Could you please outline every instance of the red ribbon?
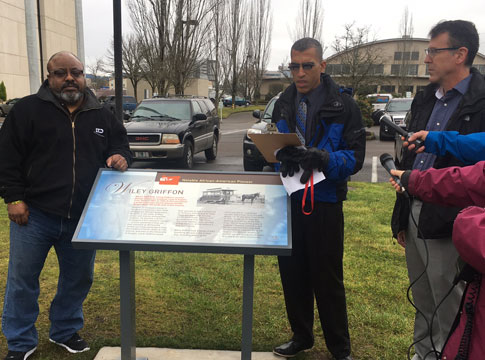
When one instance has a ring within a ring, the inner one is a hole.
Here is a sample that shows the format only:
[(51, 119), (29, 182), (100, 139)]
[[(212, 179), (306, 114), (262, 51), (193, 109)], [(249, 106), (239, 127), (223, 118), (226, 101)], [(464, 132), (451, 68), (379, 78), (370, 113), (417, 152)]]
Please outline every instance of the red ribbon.
[[(302, 210), (303, 214), (308, 215), (309, 215), (313, 212), (314, 206), (314, 190), (313, 171), (308, 182), (306, 183), (302, 201)], [(311, 183), (311, 210), (308, 212), (305, 211), (305, 206), (307, 193), (308, 191), (309, 183)]]

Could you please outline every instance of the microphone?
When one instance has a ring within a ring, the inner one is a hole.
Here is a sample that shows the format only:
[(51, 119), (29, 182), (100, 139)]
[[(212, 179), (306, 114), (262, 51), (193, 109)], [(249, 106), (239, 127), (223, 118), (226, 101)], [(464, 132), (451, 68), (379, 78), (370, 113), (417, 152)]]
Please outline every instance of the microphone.
[(380, 156), (380, 160), (381, 164), (392, 177), (401, 188), (405, 191), (405, 190), (399, 178), (400, 177), (395, 176), (390, 173), (390, 170), (396, 170), (395, 162), (394, 162), (393, 158), (390, 154), (386, 153), (385, 153)]
[[(401, 127), (395, 124), (392, 120), (389, 115), (385, 114), (386, 113), (382, 110), (378, 110), (377, 114), (380, 118), (379, 119), (380, 122), (382, 122), (389, 127), (402, 136), (408, 141), (409, 137), (413, 134), (412, 132), (408, 133)], [(414, 151), (419, 150), (417, 149), (424, 145), (423, 141), (419, 139), (417, 139), (412, 142), (415, 146), (415, 147)]]

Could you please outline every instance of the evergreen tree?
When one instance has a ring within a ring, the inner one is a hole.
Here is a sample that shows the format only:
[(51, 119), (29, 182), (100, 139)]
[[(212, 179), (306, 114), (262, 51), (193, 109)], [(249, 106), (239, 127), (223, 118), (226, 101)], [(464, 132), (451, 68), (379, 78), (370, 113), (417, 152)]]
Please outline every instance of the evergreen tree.
[(1, 82), (0, 83), (0, 100), (5, 101), (6, 101), (7, 97), (7, 94), (5, 85), (3, 81)]

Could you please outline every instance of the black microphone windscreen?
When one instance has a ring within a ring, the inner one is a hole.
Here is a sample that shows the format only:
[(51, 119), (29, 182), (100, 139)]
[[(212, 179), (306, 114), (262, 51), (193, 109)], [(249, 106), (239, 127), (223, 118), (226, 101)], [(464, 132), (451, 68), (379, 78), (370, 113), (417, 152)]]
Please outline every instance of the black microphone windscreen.
[(394, 161), (392, 156), (390, 154), (386, 153), (382, 154), (381, 153), (380, 160), (380, 161), (382, 165), (389, 160), (390, 160)]

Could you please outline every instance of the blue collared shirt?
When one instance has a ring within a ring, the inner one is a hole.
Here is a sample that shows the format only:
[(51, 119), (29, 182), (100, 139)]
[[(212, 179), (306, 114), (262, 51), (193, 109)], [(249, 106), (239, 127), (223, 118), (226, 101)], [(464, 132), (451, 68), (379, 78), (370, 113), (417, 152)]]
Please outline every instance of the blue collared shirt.
[[(441, 87), (436, 91), (435, 95), (437, 99), (430, 117), (426, 126), (425, 130), (430, 131), (444, 131), (449, 120), (457, 108), (463, 96), (468, 90), (472, 75), (470, 75), (461, 81), (453, 88), (444, 94)], [(413, 165), (413, 169), (421, 170), (425, 170), (432, 167), (436, 159), (436, 155), (424, 152), (425, 153), (418, 154)]]

